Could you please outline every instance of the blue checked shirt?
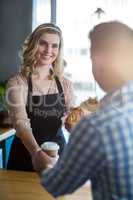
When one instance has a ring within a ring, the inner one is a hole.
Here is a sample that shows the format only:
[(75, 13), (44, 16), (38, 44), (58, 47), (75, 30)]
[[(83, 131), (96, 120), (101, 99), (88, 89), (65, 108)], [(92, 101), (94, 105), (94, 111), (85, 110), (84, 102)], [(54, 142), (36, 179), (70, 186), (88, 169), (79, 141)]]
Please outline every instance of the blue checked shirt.
[(71, 193), (85, 183), (90, 178), (92, 185), (93, 200), (133, 200), (133, 80), (124, 86), (122, 88), (107, 95), (102, 99), (98, 111), (87, 117), (82, 119), (80, 123), (76, 126), (72, 133), (68, 144), (61, 157), (53, 169), (47, 170), (42, 173), (42, 184), (52, 195), (56, 197), (64, 194)]

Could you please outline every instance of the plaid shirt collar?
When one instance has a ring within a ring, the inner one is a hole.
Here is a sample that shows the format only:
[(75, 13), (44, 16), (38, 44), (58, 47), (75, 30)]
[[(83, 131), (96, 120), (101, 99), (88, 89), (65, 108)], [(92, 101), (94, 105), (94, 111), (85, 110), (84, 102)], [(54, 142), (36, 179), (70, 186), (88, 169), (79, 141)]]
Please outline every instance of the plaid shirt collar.
[(112, 107), (112, 109), (114, 109), (118, 110), (118, 112), (124, 111), (124, 109), (130, 108), (130, 110), (133, 106), (133, 81), (130, 81), (125, 84), (125, 85), (118, 89), (112, 92), (111, 92), (103, 97), (100, 102), (99, 109), (102, 109), (106, 107)]

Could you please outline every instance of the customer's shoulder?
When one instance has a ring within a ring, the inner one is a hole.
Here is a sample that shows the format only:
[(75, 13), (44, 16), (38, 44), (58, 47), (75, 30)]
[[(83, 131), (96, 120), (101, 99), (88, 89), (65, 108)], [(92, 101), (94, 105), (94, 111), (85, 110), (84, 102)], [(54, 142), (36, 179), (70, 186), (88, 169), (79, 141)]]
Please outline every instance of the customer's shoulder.
[(87, 115), (86, 118), (87, 122), (93, 126), (96, 127), (102, 124), (101, 117), (101, 112), (102, 111), (98, 110), (94, 112), (92, 112), (92, 113)]
[(15, 85), (20, 86), (21, 85), (26, 86), (27, 85), (27, 81), (25, 77), (20, 73), (19, 73), (15, 75), (10, 77), (8, 80), (7, 85), (10, 86), (17, 86)]
[(97, 128), (95, 129), (100, 129), (98, 128), (102, 129), (102, 127), (106, 126), (104, 125), (111, 122), (110, 115), (111, 115), (110, 112), (110, 108), (109, 110), (105, 107), (100, 107), (99, 105), (95, 111), (93, 111), (87, 115), (85, 117), (87, 124), (92, 125), (90, 126)]
[(96, 129), (102, 130), (113, 125), (111, 124), (115, 124), (118, 119), (120, 119), (120, 115), (115, 108), (114, 108), (110, 105), (106, 106), (108, 105), (104, 105), (104, 106), (98, 108), (95, 112), (90, 115), (90, 118), (88, 115), (88, 121), (94, 126), (98, 128)]

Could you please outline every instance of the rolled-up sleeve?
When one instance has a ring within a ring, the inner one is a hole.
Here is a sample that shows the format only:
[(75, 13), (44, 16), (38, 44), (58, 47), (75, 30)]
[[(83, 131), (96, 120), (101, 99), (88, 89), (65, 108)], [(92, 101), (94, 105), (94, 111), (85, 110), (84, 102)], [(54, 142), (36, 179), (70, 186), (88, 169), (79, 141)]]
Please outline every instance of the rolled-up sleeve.
[[(89, 179), (91, 179), (97, 171), (102, 165), (103, 159), (103, 154), (100, 136), (96, 130), (89, 122), (87, 118), (83, 118), (80, 123), (76, 126), (71, 135), (69, 142), (65, 149), (61, 158), (57, 163), (54, 168), (49, 170), (42, 173), (42, 178), (41, 182), (44, 187), (54, 196), (57, 197), (61, 195), (71, 193), (82, 185)], [(96, 156), (94, 156), (94, 152), (98, 152)]]
[(69, 111), (71, 107), (74, 107), (75, 103), (75, 96), (74, 92), (73, 83), (69, 80), (65, 78), (63, 80), (63, 87), (65, 96), (65, 100), (67, 111)]
[(27, 132), (32, 131), (31, 128), (30, 124), (30, 120), (28, 118), (26, 110), (27, 92), (26, 84), (21, 81), (20, 78), (14, 77), (9, 80), (7, 84), (6, 96), (6, 100), (9, 108), (9, 114), (11, 121), (12, 124), (16, 131), (16, 134), (19, 138), (19, 135), (23, 133), (23, 132)]

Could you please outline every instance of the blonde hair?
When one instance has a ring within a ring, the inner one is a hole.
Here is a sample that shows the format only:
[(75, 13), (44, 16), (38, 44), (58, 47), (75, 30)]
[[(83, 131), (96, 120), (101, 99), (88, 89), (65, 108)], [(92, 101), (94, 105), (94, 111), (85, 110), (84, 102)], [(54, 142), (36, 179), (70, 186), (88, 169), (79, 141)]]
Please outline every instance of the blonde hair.
[(62, 75), (63, 66), (62, 68), (63, 62), (63, 42), (62, 33), (59, 27), (51, 23), (46, 23), (38, 26), (25, 40), (20, 53), (21, 63), (21, 73), (27, 78), (30, 73), (34, 73), (36, 65), (37, 60), (36, 59), (36, 55), (38, 47), (38, 43), (40, 38), (42, 35), (42, 34), (47, 33), (57, 34), (59, 37), (60, 38), (59, 51), (58, 55), (54, 62), (52, 63), (52, 67), (53, 67), (50, 71), (51, 77), (55, 76), (60, 77), (61, 73)]

